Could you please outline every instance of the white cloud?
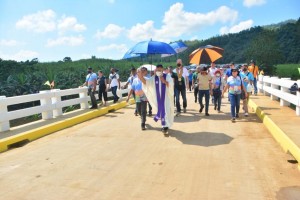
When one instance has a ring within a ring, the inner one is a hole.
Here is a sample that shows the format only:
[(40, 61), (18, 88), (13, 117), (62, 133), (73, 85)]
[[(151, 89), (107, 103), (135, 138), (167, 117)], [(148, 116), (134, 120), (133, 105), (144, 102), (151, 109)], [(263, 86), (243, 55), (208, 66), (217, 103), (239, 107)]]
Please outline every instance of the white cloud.
[(27, 15), (22, 17), (22, 19), (18, 20), (16, 24), (16, 28), (19, 29), (26, 29), (24, 30), (40, 33), (49, 32), (57, 30), (61, 33), (68, 31), (70, 31), (81, 32), (86, 30), (86, 26), (83, 24), (78, 23), (76, 18), (74, 17), (69, 17), (64, 15), (58, 19), (57, 20), (57, 15), (53, 10), (49, 9), (49, 10), (42, 11), (38, 11), (37, 13)]
[(19, 43), (15, 40), (7, 40), (4, 39), (0, 40), (0, 46), (17, 46), (18, 44)]
[(244, 0), (243, 5), (247, 7), (258, 6), (262, 5), (266, 3), (266, 0)]
[(248, 21), (243, 21), (238, 24), (231, 27), (227, 27), (227, 26), (221, 28), (220, 30), (220, 34), (224, 34), (233, 33), (237, 33), (243, 30), (244, 30), (248, 29), (252, 27), (254, 22), (252, 21), (254, 20), (246, 20)]
[(97, 29), (97, 34), (96, 32), (95, 37), (98, 39), (105, 38), (109, 38), (111, 39), (119, 37), (119, 36), (122, 32), (125, 29), (117, 25), (113, 24), (108, 24), (110, 25), (107, 25), (103, 32), (102, 32), (98, 30)]
[(76, 36), (64, 37), (60, 37), (56, 39), (48, 39), (46, 46), (46, 47), (63, 46), (78, 46), (83, 44), (84, 42), (84, 37), (80, 35), (81, 36), (74, 37)]
[(124, 44), (109, 44), (111, 45), (99, 46), (97, 47), (97, 51), (101, 54), (99, 55), (95, 55), (96, 57), (103, 58), (118, 59), (122, 58), (124, 54), (125, 54), (128, 49), (128, 47)]
[(124, 53), (128, 50), (127, 46), (124, 44), (112, 44), (108, 45), (102, 46), (97, 47), (97, 51), (101, 52), (114, 50)]
[(159, 29), (155, 29), (153, 21), (148, 21), (143, 24), (138, 24), (132, 27), (128, 32), (128, 38), (134, 41), (147, 40), (151, 38), (167, 41), (173, 38), (177, 38), (185, 34), (191, 34), (197, 31), (206, 26), (213, 25), (220, 22), (223, 23), (229, 22), (233, 23), (237, 19), (238, 15), (238, 11), (228, 8), (230, 7), (222, 6), (210, 12), (206, 13), (198, 13), (188, 12), (183, 9), (183, 3), (177, 3), (172, 5), (168, 11), (166, 11), (163, 20), (163, 26)]
[(57, 27), (60, 32), (71, 31), (81, 32), (86, 30), (86, 26), (83, 24), (81, 24), (77, 23), (77, 19), (74, 17), (69, 17), (63, 16), (58, 22)]
[(37, 58), (39, 54), (38, 52), (27, 50), (20, 50), (20, 51), (14, 54), (5, 54), (1, 52), (0, 53), (0, 57), (5, 60), (12, 60), (21, 61), (32, 60), (33, 58)]
[(21, 20), (17, 21), (16, 26), (16, 28), (20, 29), (24, 29), (29, 31), (38, 32), (40, 33), (45, 32), (54, 31), (56, 27), (55, 19), (56, 17), (56, 13), (52, 10), (48, 9), (50, 10), (41, 11), (37, 12), (37, 13), (24, 16), (23, 17)]

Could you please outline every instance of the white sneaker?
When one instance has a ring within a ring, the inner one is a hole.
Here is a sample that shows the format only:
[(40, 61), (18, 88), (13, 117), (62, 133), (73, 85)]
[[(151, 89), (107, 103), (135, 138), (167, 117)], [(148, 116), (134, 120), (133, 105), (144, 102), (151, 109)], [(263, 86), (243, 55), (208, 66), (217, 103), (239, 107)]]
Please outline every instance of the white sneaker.
[(245, 113), (244, 116), (247, 117), (248, 117), (248, 113)]

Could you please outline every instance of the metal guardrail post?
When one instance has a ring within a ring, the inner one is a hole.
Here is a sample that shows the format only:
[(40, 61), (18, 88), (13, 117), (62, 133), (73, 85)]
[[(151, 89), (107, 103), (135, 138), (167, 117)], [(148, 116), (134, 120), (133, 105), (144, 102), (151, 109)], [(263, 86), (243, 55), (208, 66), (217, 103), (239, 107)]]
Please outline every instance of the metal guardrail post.
[[(53, 111), (51, 110), (46, 111), (42, 112), (42, 119), (44, 119), (44, 120), (53, 118)], [(44, 98), (40, 100), (41, 106), (46, 105), (51, 105), (52, 103), (51, 98)], [(39, 93), (43, 94), (44, 93), (48, 93), (52, 92), (49, 90), (45, 90), (47, 91), (40, 91)]]
[[(80, 104), (81, 109), (88, 109), (89, 105), (88, 106), (88, 101), (86, 100), (85, 102), (81, 103)], [(87, 88), (86, 91), (82, 92), (79, 93), (79, 97), (82, 98), (86, 98), (87, 96)]]
[[(7, 112), (8, 112), (6, 104), (2, 104), (0, 103), (0, 116), (2, 117), (0, 117), (2, 120), (0, 122), (0, 132), (2, 132), (10, 130), (10, 124), (8, 120), (5, 120), (6, 115), (7, 117)], [(7, 97), (5, 96), (0, 96), (0, 100), (1, 102), (1, 99), (5, 99)]]
[[(59, 94), (60, 89), (53, 89), (50, 91), (55, 93), (54, 97), (51, 98), (52, 104), (56, 105), (60, 103), (61, 101), (61, 96)], [(62, 115), (63, 114), (62, 109), (61, 107), (57, 107), (59, 108), (55, 107), (57, 108), (53, 110), (53, 117), (57, 117)]]

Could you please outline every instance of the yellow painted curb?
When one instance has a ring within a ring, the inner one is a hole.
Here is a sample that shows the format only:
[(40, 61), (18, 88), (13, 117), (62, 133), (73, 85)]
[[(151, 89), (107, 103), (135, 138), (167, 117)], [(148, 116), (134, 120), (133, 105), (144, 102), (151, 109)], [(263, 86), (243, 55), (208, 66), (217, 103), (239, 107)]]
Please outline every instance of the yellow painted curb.
[[(97, 110), (93, 110), (89, 112), (80, 115), (67, 119), (44, 126), (19, 134), (9, 137), (0, 140), (0, 152), (4, 152), (4, 151), (8, 150), (9, 146), (23, 141), (32, 141), (47, 135), (55, 132), (75, 125), (94, 118), (107, 114), (110, 111), (117, 110), (122, 108), (128, 106), (127, 102), (126, 101), (122, 101), (122, 102), (110, 105)], [(135, 101), (132, 99), (130, 99), (129, 104), (133, 104)]]
[(300, 149), (284, 132), (270, 119), (268, 115), (266, 115), (250, 98), (248, 106), (253, 109), (257, 115), (262, 121), (265, 126), (269, 131), (274, 138), (280, 145), (286, 153), (289, 152), (298, 162), (298, 168), (300, 171)]

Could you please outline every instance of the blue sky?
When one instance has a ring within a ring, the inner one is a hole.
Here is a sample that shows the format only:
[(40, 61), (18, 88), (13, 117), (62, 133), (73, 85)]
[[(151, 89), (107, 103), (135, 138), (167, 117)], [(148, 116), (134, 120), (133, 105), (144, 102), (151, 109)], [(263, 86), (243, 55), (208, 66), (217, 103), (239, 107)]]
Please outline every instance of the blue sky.
[(169, 42), (181, 39), (183, 40), (206, 39), (218, 35), (238, 32), (254, 26), (265, 25), (276, 23), (289, 19), (299, 19), (300, 1), (296, 0), (195, 0), (178, 1), (168, 0), (68, 0), (0, 0), (0, 58), (22, 61), (38, 58), (40, 62), (58, 61), (69, 55), (73, 60), (89, 58), (93, 55), (100, 58), (120, 59), (127, 50), (138, 42), (150, 39)]

